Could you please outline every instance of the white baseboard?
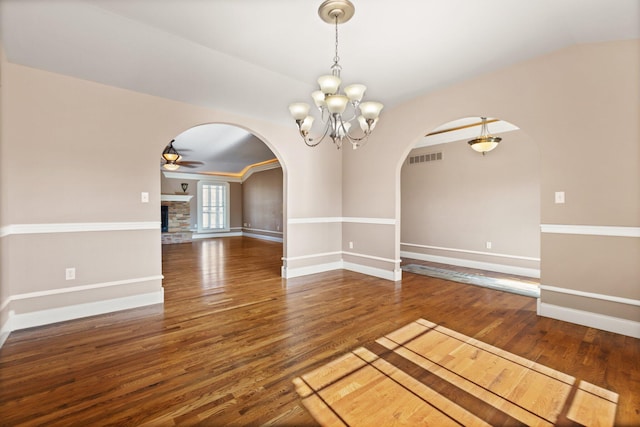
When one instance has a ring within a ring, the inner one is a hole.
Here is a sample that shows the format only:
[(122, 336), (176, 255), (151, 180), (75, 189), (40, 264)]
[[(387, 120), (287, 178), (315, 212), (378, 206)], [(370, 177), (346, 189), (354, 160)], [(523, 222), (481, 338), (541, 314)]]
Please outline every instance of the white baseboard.
[(343, 261), (330, 262), (332, 263), (319, 264), (305, 267), (293, 268), (285, 268), (283, 265), (282, 269), (281, 276), (286, 279), (319, 273), (336, 270), (343, 269)]
[(601, 314), (559, 306), (542, 302), (538, 298), (537, 313), (538, 315), (568, 322), (624, 335), (640, 339), (640, 322), (618, 318)]
[(102, 314), (156, 304), (160, 304), (164, 302), (164, 294), (162, 289), (154, 292), (94, 302), (73, 305), (21, 314), (16, 314), (11, 310), (9, 314), (8, 327), (10, 328), (9, 332), (17, 330), (40, 326), (70, 320)]
[(347, 270), (356, 272), (392, 281), (398, 281), (402, 279), (402, 270), (398, 270), (392, 271), (371, 267), (353, 263), (349, 262), (343, 262), (343, 268)]
[(400, 251), (400, 257), (446, 264), (498, 272), (534, 278), (540, 278), (540, 270), (531, 268), (518, 267), (501, 264), (468, 260), (457, 258), (439, 256), (419, 253), (404, 251)]
[(9, 316), (5, 323), (1, 326), (0, 331), (0, 347), (1, 349), (3, 345), (9, 336), (12, 330), (11, 327), (11, 316)]
[(243, 235), (242, 231), (238, 232), (230, 231), (228, 232), (205, 233), (195, 233), (195, 231), (192, 235), (192, 240), (206, 239), (210, 238), (231, 237), (238, 237)]
[(258, 239), (282, 243), (284, 238), (280, 237), (272, 236), (260, 234), (257, 234), (244, 232), (241, 234), (245, 237), (255, 238)]
[(296, 268), (295, 269), (282, 267), (282, 277), (287, 279), (290, 278), (319, 273), (330, 271), (343, 269), (360, 273), (392, 281), (399, 281), (402, 277), (402, 271), (400, 270), (392, 271), (371, 267), (349, 262), (341, 261), (337, 261), (335, 262), (315, 265), (306, 267)]

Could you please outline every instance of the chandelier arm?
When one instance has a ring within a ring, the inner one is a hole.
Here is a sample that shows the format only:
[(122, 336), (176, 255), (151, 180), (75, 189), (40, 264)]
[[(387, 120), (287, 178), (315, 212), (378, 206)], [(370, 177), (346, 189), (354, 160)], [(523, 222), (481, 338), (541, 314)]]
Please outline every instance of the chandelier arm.
[(330, 127), (330, 123), (327, 123), (323, 134), (321, 138), (315, 142), (313, 138), (308, 138), (308, 132), (305, 133), (305, 132), (300, 129), (299, 132), (303, 139), (303, 140), (308, 147), (315, 147), (321, 143), (324, 140), (328, 133)]

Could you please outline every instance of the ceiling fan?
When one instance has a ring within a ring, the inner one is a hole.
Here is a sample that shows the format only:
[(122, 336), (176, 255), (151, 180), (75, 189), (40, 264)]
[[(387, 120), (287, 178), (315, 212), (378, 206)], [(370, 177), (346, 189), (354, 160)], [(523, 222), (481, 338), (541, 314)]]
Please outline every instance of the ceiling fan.
[(173, 139), (165, 148), (162, 153), (162, 157), (164, 161), (163, 168), (172, 171), (178, 170), (180, 167), (193, 168), (203, 164), (203, 162), (197, 161), (183, 161), (181, 156), (178, 152), (173, 145), (176, 139)]

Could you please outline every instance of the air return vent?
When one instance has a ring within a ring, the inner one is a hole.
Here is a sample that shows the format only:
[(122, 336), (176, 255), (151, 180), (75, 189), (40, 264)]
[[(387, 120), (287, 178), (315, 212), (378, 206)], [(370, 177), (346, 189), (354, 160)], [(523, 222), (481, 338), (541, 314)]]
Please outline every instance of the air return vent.
[(409, 164), (411, 165), (428, 162), (442, 160), (443, 156), (442, 157), (442, 152), (438, 152), (434, 153), (430, 153), (413, 156), (410, 156), (408, 159)]

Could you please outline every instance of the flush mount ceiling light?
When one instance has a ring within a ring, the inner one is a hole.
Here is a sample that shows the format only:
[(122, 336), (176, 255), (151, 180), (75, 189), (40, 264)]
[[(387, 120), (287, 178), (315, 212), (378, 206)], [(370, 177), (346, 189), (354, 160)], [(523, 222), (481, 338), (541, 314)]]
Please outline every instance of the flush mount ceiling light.
[(485, 155), (485, 153), (495, 149), (502, 138), (500, 137), (495, 137), (489, 134), (487, 121), (487, 117), (481, 117), (482, 122), (480, 136), (469, 141), (468, 142), (472, 149)]
[[(296, 121), (300, 134), (307, 146), (314, 147), (321, 143), (328, 135), (339, 150), (344, 140), (352, 144), (354, 150), (365, 143), (376, 125), (383, 104), (376, 102), (362, 102), (366, 86), (359, 84), (352, 84), (344, 88), (344, 94), (340, 93), (341, 83), (340, 73), (342, 69), (339, 64), (338, 47), (338, 25), (349, 21), (354, 14), (355, 8), (349, 0), (326, 0), (319, 6), (318, 13), (322, 20), (335, 25), (335, 54), (331, 68), (331, 74), (322, 76), (318, 79), (319, 89), (311, 94), (325, 127), (322, 137), (316, 141), (308, 136), (314, 120), (309, 114), (310, 104), (300, 102), (291, 104), (289, 108), (291, 114)], [(361, 132), (359, 136), (353, 135), (350, 131), (354, 120), (358, 121)], [(349, 107), (350, 112), (345, 114)]]

